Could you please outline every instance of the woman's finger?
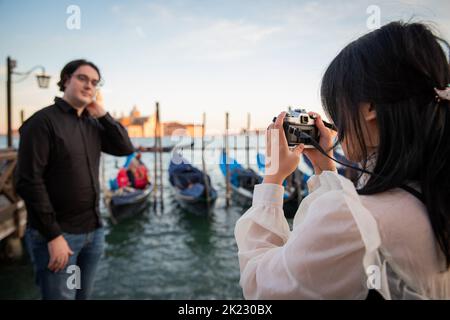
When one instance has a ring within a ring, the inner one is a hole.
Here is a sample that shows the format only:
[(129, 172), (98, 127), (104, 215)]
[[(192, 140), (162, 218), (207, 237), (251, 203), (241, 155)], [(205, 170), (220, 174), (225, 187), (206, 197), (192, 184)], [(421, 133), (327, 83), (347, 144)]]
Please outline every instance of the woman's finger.
[(271, 146), (271, 138), (270, 136), (272, 133), (273, 124), (270, 124), (266, 132), (266, 158), (270, 157), (271, 153), (270, 154)]
[(279, 146), (285, 148), (289, 148), (287, 140), (283, 127), (282, 126), (279, 130), (278, 128), (278, 138)]
[(286, 115), (286, 112), (281, 112), (278, 116), (275, 122), (275, 123), (274, 127), (280, 129), (282, 128), (284, 119)]
[(284, 111), (278, 115), (278, 116), (275, 121), (274, 126), (275, 129), (278, 129), (278, 140), (279, 146), (278, 144), (279, 149), (284, 148), (288, 148), (288, 145), (286, 137), (284, 133), (283, 124), (285, 117), (287, 113)]
[(293, 150), (294, 153), (299, 157), (303, 151), (304, 149), (304, 144), (300, 144), (296, 146)]
[(332, 137), (331, 130), (329, 129), (325, 126), (321, 117), (319, 114), (312, 112), (308, 112), (310, 113), (308, 114), (313, 116), (315, 120), (315, 124), (319, 130), (321, 135), (321, 136), (328, 137)]

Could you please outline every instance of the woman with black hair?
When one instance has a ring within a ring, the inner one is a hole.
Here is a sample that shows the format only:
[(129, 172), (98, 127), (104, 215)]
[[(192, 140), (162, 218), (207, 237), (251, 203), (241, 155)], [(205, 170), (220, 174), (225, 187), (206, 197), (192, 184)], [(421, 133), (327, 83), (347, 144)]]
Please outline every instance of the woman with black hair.
[[(450, 68), (443, 46), (448, 50), (448, 43), (437, 36), (424, 24), (393, 22), (360, 38), (346, 46), (329, 65), (322, 80), (321, 95), (325, 111), (338, 130), (337, 139), (349, 160), (360, 164), (361, 175), (356, 189), (348, 179), (338, 175), (332, 157), (335, 134), (325, 126), (317, 114), (315, 122), (321, 134), (319, 145), (327, 152), (322, 153), (315, 149), (305, 149), (302, 144), (290, 150), (281, 129), (285, 113), (280, 114), (267, 133), (267, 160), (273, 154), (278, 161), (271, 163), (263, 182), (255, 187), (253, 205), (237, 223), (235, 233), (238, 246), (241, 275), (240, 283), (246, 298), (253, 299), (365, 299), (370, 289), (376, 289), (385, 299), (450, 299), (450, 87)], [(310, 194), (302, 202), (295, 217), (292, 232), (283, 216), (282, 205), (283, 189), (280, 183), (297, 167), (302, 151), (314, 164), (315, 174), (308, 182)]]

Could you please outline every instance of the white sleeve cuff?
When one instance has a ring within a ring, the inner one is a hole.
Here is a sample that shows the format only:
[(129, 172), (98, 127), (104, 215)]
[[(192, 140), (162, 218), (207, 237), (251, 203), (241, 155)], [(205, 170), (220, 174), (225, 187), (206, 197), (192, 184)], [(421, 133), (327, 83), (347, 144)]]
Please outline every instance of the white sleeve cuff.
[(322, 173), (318, 175), (314, 175), (309, 178), (307, 182), (308, 189), (309, 193), (311, 193), (317, 189), (320, 185), (320, 177), (323, 173), (327, 174), (327, 172), (329, 173), (333, 173), (338, 174), (338, 173), (337, 169), (333, 170), (334, 171), (326, 170), (322, 171)]
[(277, 184), (264, 183), (255, 185), (253, 196), (253, 205), (261, 205), (282, 206), (283, 204), (284, 187)]

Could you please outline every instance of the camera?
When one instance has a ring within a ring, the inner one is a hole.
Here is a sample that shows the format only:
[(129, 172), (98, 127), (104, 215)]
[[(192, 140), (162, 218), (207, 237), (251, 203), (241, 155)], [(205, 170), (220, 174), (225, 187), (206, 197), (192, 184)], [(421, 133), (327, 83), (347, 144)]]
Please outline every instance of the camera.
[(318, 143), (320, 137), (320, 133), (318, 129), (315, 125), (315, 121), (314, 117), (310, 116), (305, 109), (296, 109), (292, 110), (289, 110), (286, 115), (283, 123), (283, 127), (284, 131), (289, 147), (293, 147), (300, 144), (304, 144), (306, 148), (314, 148), (311, 138), (315, 140), (316, 143)]

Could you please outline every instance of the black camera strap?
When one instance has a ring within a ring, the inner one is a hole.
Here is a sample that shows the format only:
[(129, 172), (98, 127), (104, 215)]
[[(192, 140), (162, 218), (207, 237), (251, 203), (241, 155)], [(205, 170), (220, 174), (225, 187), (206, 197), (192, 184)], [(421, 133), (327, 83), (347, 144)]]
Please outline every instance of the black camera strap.
[(415, 189), (407, 185), (401, 185), (400, 188), (411, 194), (421, 201), (421, 202), (425, 204), (425, 200), (423, 194)]
[(296, 128), (295, 128), (293, 132), (293, 134), (298, 137), (296, 138), (301, 138), (308, 139), (311, 144), (312, 145), (321, 153), (325, 156), (337, 163), (338, 163), (344, 166), (364, 173), (375, 176), (379, 176), (379, 175), (364, 169), (347, 164), (332, 157), (328, 155), (326, 151), (321, 147), (317, 141), (308, 134)]
[[(325, 156), (334, 161), (346, 167), (365, 173), (374, 176), (382, 177), (381, 176), (367, 170), (353, 166), (349, 165), (334, 158), (328, 155), (326, 151), (320, 146), (318, 142), (309, 135), (297, 129), (293, 133), (299, 138), (308, 138), (312, 145), (320, 152)], [(405, 184), (404, 184), (400, 186), (400, 188), (411, 194), (421, 201), (421, 202), (425, 204), (425, 200), (423, 194), (415, 189)]]

